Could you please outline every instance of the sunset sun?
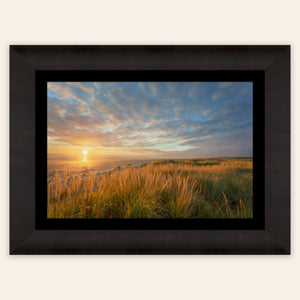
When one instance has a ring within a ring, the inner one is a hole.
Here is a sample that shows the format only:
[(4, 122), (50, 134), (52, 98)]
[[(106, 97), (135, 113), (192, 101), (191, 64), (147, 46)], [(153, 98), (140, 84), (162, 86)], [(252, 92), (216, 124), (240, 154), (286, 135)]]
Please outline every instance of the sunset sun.
[(87, 162), (87, 157), (88, 151), (87, 150), (83, 150), (82, 152), (83, 158), (84, 163), (86, 160)]

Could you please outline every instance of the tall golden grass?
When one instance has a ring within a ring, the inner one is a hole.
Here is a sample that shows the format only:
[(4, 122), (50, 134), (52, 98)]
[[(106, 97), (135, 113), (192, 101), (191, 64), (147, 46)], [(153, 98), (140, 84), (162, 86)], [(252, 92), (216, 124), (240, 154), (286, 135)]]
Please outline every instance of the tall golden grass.
[(68, 176), (67, 171), (61, 172), (56, 171), (55, 177), (48, 181), (48, 218), (253, 218), (253, 164), (252, 159), (218, 159), (202, 160), (198, 159), (157, 161), (141, 167), (129, 167), (99, 176), (94, 173), (84, 176), (76, 175)]

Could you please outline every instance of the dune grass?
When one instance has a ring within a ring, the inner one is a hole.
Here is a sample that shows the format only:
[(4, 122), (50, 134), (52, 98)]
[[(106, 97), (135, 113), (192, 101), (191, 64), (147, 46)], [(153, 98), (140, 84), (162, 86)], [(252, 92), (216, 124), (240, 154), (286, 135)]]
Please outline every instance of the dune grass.
[(253, 160), (246, 158), (234, 159), (203, 159), (169, 160), (158, 161), (139, 167), (123, 167), (113, 172), (98, 176), (94, 173), (84, 176), (76, 175), (68, 176), (67, 171), (61, 172), (57, 171), (53, 179), (48, 181), (48, 218), (253, 218)]

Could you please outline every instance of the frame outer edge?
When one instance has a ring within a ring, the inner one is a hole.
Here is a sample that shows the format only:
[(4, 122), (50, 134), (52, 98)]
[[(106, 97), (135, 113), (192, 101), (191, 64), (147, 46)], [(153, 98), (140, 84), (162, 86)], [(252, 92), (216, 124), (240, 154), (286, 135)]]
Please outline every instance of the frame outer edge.
[[(290, 230), (290, 129), (290, 46), (288, 46), (278, 57), (276, 61), (267, 68), (265, 73), (266, 77), (265, 88), (266, 93), (265, 102), (265, 154), (265, 169), (266, 175), (265, 188), (266, 194), (265, 198), (266, 206), (266, 229), (273, 240), (279, 244), (285, 254), (290, 254), (291, 249)], [(273, 186), (277, 186), (275, 191)]]
[[(35, 107), (34, 71), (40, 65), (42, 69), (47, 67), (47, 58), (46, 53), (50, 46), (10, 46), (10, 202), (10, 254), (62, 254), (58, 248), (37, 248), (41, 242), (49, 246), (52, 242), (35, 230), (34, 223), (35, 214), (34, 203), (35, 177), (26, 176), (27, 171), (35, 175), (35, 124), (31, 117)], [(290, 202), (286, 205), (282, 205), (278, 200), (283, 196), (286, 201), (290, 200), (290, 59), (290, 46), (274, 46), (271, 52), (272, 46), (259, 46), (255, 49), (260, 52), (246, 56), (252, 61), (263, 52), (262, 57), (255, 67), (261, 66), (265, 71), (266, 77), (266, 123), (266, 160), (265, 164), (266, 176), (266, 196), (276, 199), (275, 205), (266, 204), (266, 231), (258, 235), (254, 248), (240, 252), (244, 254), (290, 254)], [(271, 189), (272, 184), (278, 184), (282, 186), (282, 192), (276, 195)], [(123, 251), (116, 253), (139, 254), (124, 246)], [(37, 60), (34, 64), (35, 50), (42, 51)], [(85, 254), (85, 247), (77, 250), (77, 254)], [(265, 61), (266, 53), (270, 53), (272, 59)], [(63, 50), (65, 46), (54, 46), (54, 53), (59, 47)], [(210, 252), (225, 254), (221, 249)], [(103, 247), (101, 252), (107, 254), (108, 248)], [(21, 196), (24, 201), (21, 206), (18, 200)], [(225, 250), (226, 253), (233, 254), (232, 250)], [(22, 178), (17, 176), (23, 173), (26, 174)], [(284, 158), (282, 162), (278, 162), (279, 157)], [(241, 236), (241, 240), (245, 240), (246, 236)], [(278, 177), (279, 172), (285, 174)], [(277, 103), (273, 106), (273, 99)], [(63, 231), (59, 235), (63, 238)], [(219, 47), (224, 50), (224, 45)], [(54, 55), (48, 62), (54, 59)], [(44, 59), (46, 63), (40, 63)], [(62, 69), (67, 68), (63, 64)], [(281, 80), (279, 74), (283, 74)], [(195, 254), (203, 252), (199, 250)], [(277, 125), (282, 122), (283, 126)], [(66, 48), (71, 49), (72, 45)], [(272, 149), (279, 149), (273, 152)], [(267, 237), (271, 237), (271, 242)], [(266, 247), (263, 251), (261, 247)], [(57, 64), (54, 69), (58, 68)]]
[(35, 128), (34, 119), (31, 114), (35, 111), (35, 96), (34, 89), (31, 88), (34, 76), (34, 71), (15, 50), (12, 45), (10, 48), (10, 253), (13, 254), (19, 246), (34, 230), (34, 203), (30, 200), (35, 198), (35, 176), (28, 176), (28, 174), (35, 174), (35, 151), (34, 147), (35, 135)]

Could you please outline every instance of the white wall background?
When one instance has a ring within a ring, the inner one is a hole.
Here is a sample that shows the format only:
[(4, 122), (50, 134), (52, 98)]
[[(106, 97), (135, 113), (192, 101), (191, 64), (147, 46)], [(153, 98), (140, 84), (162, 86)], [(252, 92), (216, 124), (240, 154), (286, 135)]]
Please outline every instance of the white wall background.
[[(13, 0), (7, 1), (1, 0), (0, 7), (0, 125), (1, 130), (0, 165), (1, 186), (0, 211), (0, 295), (2, 299), (73, 299), (209, 299), (300, 299), (299, 277), (300, 273), (299, 234), (299, 191), (297, 187), (299, 178), (299, 163), (300, 143), (296, 139), (300, 128), (299, 105), (298, 99), (300, 95), (299, 74), (300, 37), (299, 0), (263, 0), (242, 1), (238, 0), (214, 1), (141, 0), (99, 1), (54, 0), (50, 1), (33, 0), (21, 1)], [(8, 177), (9, 161), (9, 44), (291, 44), (292, 48), (292, 256), (110, 256), (9, 256), (9, 218), (9, 181)]]

